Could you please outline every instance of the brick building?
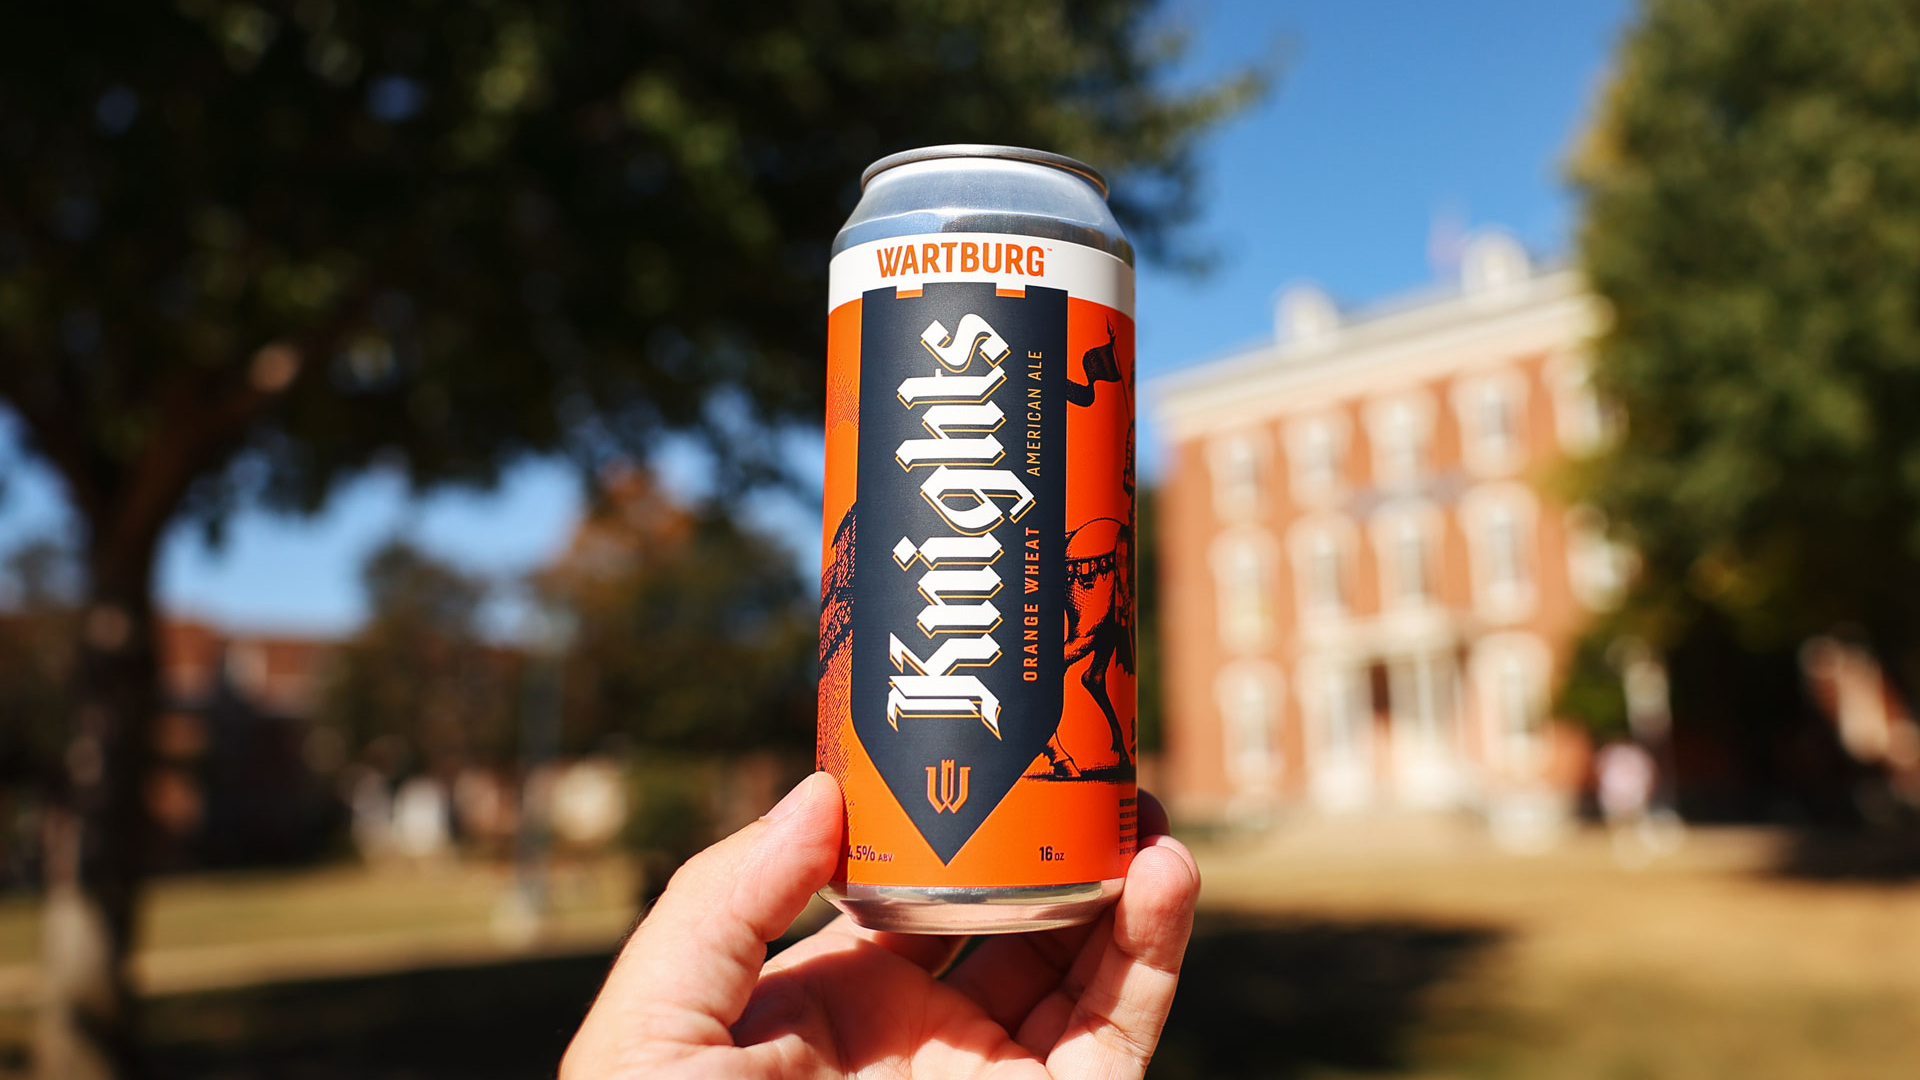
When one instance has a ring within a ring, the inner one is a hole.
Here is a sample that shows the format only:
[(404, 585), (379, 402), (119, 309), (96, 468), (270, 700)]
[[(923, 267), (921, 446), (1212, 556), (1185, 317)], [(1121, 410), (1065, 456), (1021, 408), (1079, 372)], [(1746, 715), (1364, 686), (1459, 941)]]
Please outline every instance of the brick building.
[(1560, 505), (1548, 489), (1556, 464), (1601, 440), (1606, 420), (1587, 386), (1582, 345), (1597, 329), (1601, 311), (1572, 269), (1536, 269), (1513, 239), (1487, 233), (1467, 246), (1459, 282), (1347, 317), (1316, 289), (1289, 289), (1277, 304), (1275, 342), (1182, 372), (1154, 388), (1168, 444), (1161, 516), (1168, 733), (1166, 783), (1179, 811), (1202, 820), (1260, 822), (1278, 811), (1479, 810), (1518, 829), (1560, 818), (1586, 775), (1586, 741), (1549, 715), (1554, 691), (1584, 620), (1615, 598), (1629, 568), (1590, 509)]
[(163, 704), (153, 735), (154, 760), (145, 787), (149, 809), (159, 827), (162, 865), (179, 866), (271, 861), (310, 855), (324, 840), (337, 812), (315, 765), (324, 757), (338, 758), (340, 749), (319, 742), (311, 723), (336, 642), (282, 635), (235, 634), (193, 619), (165, 619), (158, 630)]

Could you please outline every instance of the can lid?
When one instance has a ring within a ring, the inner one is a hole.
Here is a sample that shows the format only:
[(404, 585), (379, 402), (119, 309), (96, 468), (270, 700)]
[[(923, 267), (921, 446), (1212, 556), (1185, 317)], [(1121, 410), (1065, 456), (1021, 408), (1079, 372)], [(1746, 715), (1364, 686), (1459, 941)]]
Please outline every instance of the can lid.
[(946, 144), (901, 151), (881, 158), (869, 165), (860, 177), (863, 191), (876, 175), (894, 167), (917, 162), (949, 158), (995, 158), (1028, 162), (1057, 168), (1077, 174), (1091, 182), (1105, 199), (1108, 194), (1108, 183), (1098, 171), (1075, 159), (1055, 153), (1011, 146), (988, 144)]

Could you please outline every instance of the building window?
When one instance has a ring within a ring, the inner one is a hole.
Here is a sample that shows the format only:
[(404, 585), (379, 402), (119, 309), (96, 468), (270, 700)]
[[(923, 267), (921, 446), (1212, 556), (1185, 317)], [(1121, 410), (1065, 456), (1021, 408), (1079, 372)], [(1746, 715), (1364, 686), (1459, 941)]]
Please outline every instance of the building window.
[(1455, 391), (1454, 405), (1462, 436), (1462, 458), (1469, 471), (1483, 475), (1499, 475), (1517, 470), (1525, 460), (1525, 429), (1526, 381), (1519, 372), (1512, 370), (1479, 376), (1462, 382)]
[(1381, 594), (1388, 607), (1418, 607), (1432, 602), (1435, 594), (1433, 578), (1439, 515), (1428, 503), (1394, 504), (1377, 516), (1371, 533), (1381, 573)]
[(1323, 421), (1309, 424), (1305, 441), (1305, 454), (1302, 466), (1302, 475), (1306, 486), (1315, 490), (1329, 490), (1337, 486), (1339, 469), (1339, 453), (1330, 424)]
[(1311, 798), (1324, 809), (1351, 810), (1366, 806), (1372, 800), (1374, 753), (1371, 735), (1373, 719), (1368, 666), (1355, 663), (1350, 653), (1303, 655), (1299, 668), (1305, 717), (1305, 759), (1301, 766)]
[(1595, 451), (1607, 436), (1610, 425), (1605, 411), (1592, 384), (1589, 366), (1583, 357), (1562, 354), (1549, 361), (1544, 373), (1551, 392), (1557, 441), (1566, 453), (1577, 456)]
[(1395, 563), (1400, 597), (1405, 601), (1420, 602), (1428, 598), (1427, 568), (1429, 559), (1426, 538), (1418, 523), (1410, 519), (1403, 519), (1396, 531)]
[(260, 644), (251, 642), (240, 642), (229, 645), (224, 658), (225, 675), (232, 686), (250, 697), (259, 698), (266, 694), (269, 675), (269, 667), (266, 651)]
[(1296, 525), (1291, 542), (1296, 586), (1302, 622), (1321, 623), (1342, 617), (1348, 612), (1350, 604), (1347, 578), (1352, 561), (1352, 524), (1342, 519), (1327, 517)]
[(1509, 655), (1503, 658), (1497, 670), (1496, 705), (1502, 734), (1510, 742), (1518, 744), (1531, 743), (1536, 728), (1534, 711), (1526, 672), (1517, 657)]
[(1462, 761), (1458, 743), (1456, 674), (1454, 652), (1449, 646), (1428, 644), (1388, 660), (1389, 699), (1393, 738), (1391, 745), (1396, 795), (1408, 807), (1437, 808), (1455, 803), (1462, 794)]
[(1264, 442), (1252, 433), (1243, 432), (1220, 438), (1211, 444), (1209, 456), (1213, 482), (1215, 512), (1222, 521), (1239, 521), (1253, 518), (1261, 513), (1263, 501), (1263, 476), (1262, 461)]
[(1346, 606), (1343, 587), (1341, 560), (1337, 544), (1330, 534), (1320, 533), (1314, 536), (1311, 546), (1309, 560), (1309, 594), (1311, 603), (1319, 609), (1330, 612), (1343, 612)]
[(1490, 739), (1501, 761), (1509, 767), (1530, 773), (1538, 768), (1544, 757), (1551, 655), (1546, 645), (1535, 635), (1520, 633), (1503, 633), (1484, 638), (1475, 648), (1475, 679)]
[(1618, 602), (1633, 571), (1634, 558), (1629, 549), (1607, 537), (1605, 516), (1592, 507), (1578, 506), (1569, 510), (1565, 517), (1569, 582), (1576, 599), (1589, 609), (1599, 611), (1610, 609)]
[(1490, 507), (1486, 523), (1489, 584), (1496, 589), (1513, 589), (1528, 585), (1522, 537), (1518, 516), (1511, 504), (1500, 502)]
[(1240, 530), (1220, 538), (1215, 545), (1213, 559), (1221, 641), (1235, 651), (1250, 651), (1265, 647), (1271, 639), (1274, 620), (1273, 602), (1272, 541), (1256, 530)]
[(1497, 621), (1510, 621), (1531, 615), (1537, 595), (1533, 570), (1536, 500), (1530, 490), (1514, 482), (1473, 488), (1462, 498), (1461, 511), (1469, 548), (1469, 567), (1475, 606), (1482, 614)]
[(1356, 691), (1356, 679), (1348, 672), (1335, 672), (1326, 680), (1325, 719), (1323, 730), (1322, 747), (1328, 757), (1338, 759), (1358, 758), (1362, 746), (1361, 728), (1364, 716)]
[(1375, 482), (1381, 486), (1402, 487), (1417, 484), (1426, 470), (1429, 437), (1432, 422), (1431, 403), (1424, 394), (1408, 394), (1372, 404), (1369, 408), (1368, 424), (1372, 450)]
[(1366, 692), (1366, 670), (1332, 656), (1312, 656), (1303, 660), (1304, 694), (1309, 705), (1311, 731), (1310, 746), (1315, 771), (1324, 779), (1326, 769), (1354, 766), (1370, 752), (1368, 729), (1371, 718)]
[(1347, 428), (1344, 418), (1336, 413), (1299, 419), (1288, 426), (1287, 434), (1294, 500), (1304, 504), (1324, 503), (1336, 497), (1343, 486), (1345, 466)]
[(1453, 693), (1453, 661), (1449, 653), (1423, 650), (1392, 662), (1389, 668), (1389, 689), (1397, 737), (1406, 740), (1412, 748), (1428, 753), (1444, 750), (1448, 745)]
[(1216, 686), (1216, 698), (1221, 717), (1228, 770), (1237, 787), (1267, 788), (1280, 761), (1275, 736), (1284, 699), (1280, 673), (1267, 664), (1243, 663), (1234, 665), (1223, 671)]

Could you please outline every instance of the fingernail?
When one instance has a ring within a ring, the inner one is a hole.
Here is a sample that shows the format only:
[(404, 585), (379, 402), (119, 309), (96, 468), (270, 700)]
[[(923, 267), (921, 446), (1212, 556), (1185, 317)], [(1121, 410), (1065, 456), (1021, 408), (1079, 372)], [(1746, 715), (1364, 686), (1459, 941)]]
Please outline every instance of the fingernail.
[(784, 796), (777, 804), (764, 815), (765, 820), (776, 821), (788, 815), (798, 808), (804, 800), (806, 792), (809, 786), (819, 774), (815, 773), (804, 779)]

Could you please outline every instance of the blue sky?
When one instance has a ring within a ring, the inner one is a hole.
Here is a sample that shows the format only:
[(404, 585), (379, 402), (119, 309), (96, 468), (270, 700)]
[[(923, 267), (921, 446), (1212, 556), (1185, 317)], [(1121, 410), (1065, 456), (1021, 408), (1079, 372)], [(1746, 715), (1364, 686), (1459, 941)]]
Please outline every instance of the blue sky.
[[(1315, 281), (1344, 305), (1363, 304), (1434, 281), (1428, 241), (1438, 223), (1506, 227), (1542, 256), (1566, 253), (1576, 209), (1562, 179), (1562, 162), (1600, 93), (1610, 53), (1633, 8), (1624, 0), (1174, 0), (1168, 17), (1193, 31), (1193, 47), (1180, 78), (1195, 80), (1281, 55), (1283, 71), (1273, 97), (1218, 131), (1204, 147), (1204, 211), (1195, 238), (1218, 254), (1213, 272), (1196, 280), (1146, 265), (1139, 275), (1139, 357), (1146, 379), (1254, 344), (1270, 334), (1272, 297), (1287, 283)], [(362, 615), (357, 569), (369, 549), (401, 533), (471, 570), (507, 579), (550, 558), (564, 544), (581, 501), (569, 475), (554, 463), (530, 462), (514, 470), (494, 493), (451, 491), (414, 501), (396, 477), (375, 475), (347, 486), (316, 519), (242, 513), (217, 551), (184, 528), (168, 536), (161, 559), (158, 586), (165, 606), (242, 628), (341, 633)], [(22, 457), (5, 414), (0, 418), (0, 550), (67, 527), (58, 489), (49, 476)], [(765, 503), (756, 512), (800, 536), (795, 555), (811, 573), (817, 569), (817, 509)], [(1150, 473), (1158, 457), (1154, 427), (1142, 416), (1142, 461)], [(494, 614), (502, 630), (515, 618), (508, 603)]]

